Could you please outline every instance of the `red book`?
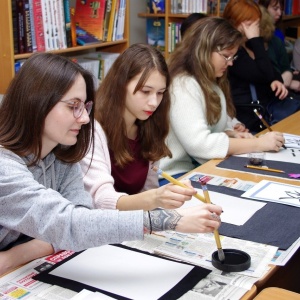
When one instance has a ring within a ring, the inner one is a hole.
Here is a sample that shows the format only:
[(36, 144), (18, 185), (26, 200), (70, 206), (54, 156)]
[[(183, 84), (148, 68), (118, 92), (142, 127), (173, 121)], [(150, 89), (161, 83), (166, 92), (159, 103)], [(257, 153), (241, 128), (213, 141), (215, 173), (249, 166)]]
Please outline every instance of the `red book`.
[(292, 15), (298, 15), (299, 13), (300, 6), (299, 4), (300, 0), (293, 0), (292, 5)]
[(43, 18), (42, 13), (41, 0), (33, 0), (33, 8), (34, 20), (35, 34), (37, 47), (37, 51), (42, 52), (46, 51), (45, 50), (45, 40), (44, 35)]
[(84, 1), (80, 0), (76, 0), (75, 16), (74, 17), (76, 25), (80, 27), (97, 38), (99, 40), (103, 40), (103, 25), (105, 6), (106, 0), (86, 0)]

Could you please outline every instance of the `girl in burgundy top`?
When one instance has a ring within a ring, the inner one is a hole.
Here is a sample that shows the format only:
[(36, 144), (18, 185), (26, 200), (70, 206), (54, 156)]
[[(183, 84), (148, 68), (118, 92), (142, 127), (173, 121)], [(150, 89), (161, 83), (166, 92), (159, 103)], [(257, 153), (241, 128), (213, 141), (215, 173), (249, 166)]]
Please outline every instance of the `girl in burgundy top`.
[(194, 195), (195, 191), (187, 181), (189, 187), (185, 188), (171, 184), (160, 187), (158, 185), (158, 175), (152, 170), (152, 166), (157, 165), (159, 160), (163, 157), (172, 155), (165, 142), (169, 128), (169, 114), (170, 100), (168, 90), (170, 80), (166, 63), (164, 58), (159, 51), (150, 46), (142, 44), (135, 44), (128, 48), (124, 53), (120, 55), (111, 68), (97, 92), (96, 98), (95, 131), (95, 141), (94, 152), (91, 150), (81, 163), (83, 171), (85, 187), (92, 195), (95, 207), (100, 208), (126, 210), (136, 209), (151, 210), (159, 207), (168, 208), (176, 208), (181, 206)]

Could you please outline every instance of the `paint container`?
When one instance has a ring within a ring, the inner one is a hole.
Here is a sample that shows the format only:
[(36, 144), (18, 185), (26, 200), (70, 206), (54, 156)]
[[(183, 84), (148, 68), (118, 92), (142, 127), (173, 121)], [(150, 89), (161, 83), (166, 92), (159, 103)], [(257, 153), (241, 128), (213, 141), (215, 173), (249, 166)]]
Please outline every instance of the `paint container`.
[(212, 257), (212, 265), (216, 268), (222, 271), (229, 272), (240, 272), (246, 270), (250, 267), (251, 263), (251, 257), (245, 252), (240, 250), (234, 249), (223, 249), (225, 257), (225, 261), (221, 262), (218, 257), (218, 251), (213, 252)]
[(254, 152), (252, 153), (248, 153), (248, 165), (256, 166), (258, 167), (262, 167), (266, 165), (265, 160), (265, 152)]

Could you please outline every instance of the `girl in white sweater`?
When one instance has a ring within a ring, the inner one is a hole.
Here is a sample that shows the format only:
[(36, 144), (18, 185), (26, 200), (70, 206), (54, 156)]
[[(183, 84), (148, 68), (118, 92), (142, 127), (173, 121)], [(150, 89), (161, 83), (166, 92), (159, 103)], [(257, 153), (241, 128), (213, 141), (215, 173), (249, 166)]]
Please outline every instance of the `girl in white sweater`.
[(171, 106), (170, 117), (171, 127), (167, 140), (167, 144), (172, 153), (172, 158), (163, 158), (161, 162), (162, 169), (176, 177), (193, 169), (196, 163), (201, 164), (213, 158), (224, 158), (228, 155), (259, 151), (278, 151), (284, 142), (283, 134), (277, 132), (267, 133), (259, 138), (255, 138), (246, 132), (236, 132), (227, 127), (228, 116), (234, 117), (234, 107), (231, 100), (229, 86), (226, 75), (227, 67), (233, 64), (237, 50), (242, 41), (242, 34), (223, 19), (215, 17), (207, 17), (194, 23), (185, 34), (182, 42), (177, 46), (168, 63), (171, 77), (171, 85), (170, 89), (171, 99)]

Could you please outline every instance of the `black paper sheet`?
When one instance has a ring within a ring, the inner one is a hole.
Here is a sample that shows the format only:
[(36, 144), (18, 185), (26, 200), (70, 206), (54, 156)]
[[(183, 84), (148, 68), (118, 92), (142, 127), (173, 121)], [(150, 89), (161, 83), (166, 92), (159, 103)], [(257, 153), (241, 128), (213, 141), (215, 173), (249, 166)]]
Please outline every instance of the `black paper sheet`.
[[(226, 223), (222, 223), (219, 229), (220, 234), (225, 236), (276, 246), (283, 250), (287, 249), (300, 237), (300, 208), (271, 202), (267, 202), (265, 206), (256, 212), (244, 225), (240, 226)], [(239, 197), (245, 192), (243, 191), (221, 186), (215, 186), (207, 184), (208, 190), (237, 197)], [(201, 189), (201, 184), (197, 182), (192, 181), (192, 185), (196, 188)], [(243, 205), (243, 201), (248, 201), (251, 199), (241, 198), (241, 205)]]
[[(61, 262), (57, 263), (51, 268), (33, 277), (33, 279), (44, 282), (50, 284), (60, 286), (74, 291), (79, 292), (83, 289), (86, 289), (92, 291), (97, 291), (107, 295), (115, 299), (127, 300), (128, 298), (105, 291), (85, 284), (68, 279), (56, 276), (49, 273), (59, 266), (63, 264), (67, 261), (73, 258), (83, 252), (79, 252), (72, 255)], [(158, 300), (173, 300), (180, 298), (184, 294), (193, 288), (197, 283), (208, 275), (212, 271), (195, 265), (194, 268), (179, 282), (170, 290), (165, 294)], [(113, 246), (120, 247), (148, 255), (159, 257), (161, 259), (172, 260), (146, 252), (118, 244)], [(181, 262), (175, 261), (179, 263), (187, 264), (188, 263)], [(80, 270), (77, 271), (80, 272)]]
[(217, 165), (218, 168), (222, 168), (227, 169), (243, 172), (253, 173), (266, 176), (281, 177), (281, 178), (292, 179), (287, 175), (292, 173), (296, 174), (300, 173), (300, 164), (286, 162), (278, 161), (267, 160), (266, 163), (269, 168), (280, 170), (282, 170), (286, 173), (280, 173), (261, 170), (259, 170), (248, 168), (243, 167), (247, 164), (248, 158), (246, 157), (229, 156), (229, 157), (225, 159)]

